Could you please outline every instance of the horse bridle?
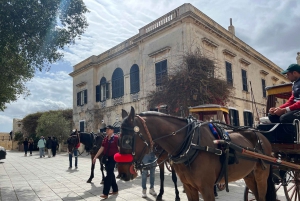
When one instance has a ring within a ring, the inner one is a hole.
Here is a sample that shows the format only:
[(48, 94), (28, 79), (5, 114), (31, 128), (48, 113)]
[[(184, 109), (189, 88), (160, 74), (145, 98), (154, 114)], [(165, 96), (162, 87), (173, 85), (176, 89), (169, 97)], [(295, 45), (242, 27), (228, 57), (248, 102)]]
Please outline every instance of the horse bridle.
[[(131, 145), (129, 143), (131, 142), (127, 140), (128, 141), (123, 142), (123, 137), (125, 136), (122, 136), (121, 141), (121, 147), (124, 148), (124, 143), (127, 145), (125, 146), (130, 146), (132, 151), (132, 155), (135, 156), (136, 154), (135, 150), (136, 146), (136, 139), (138, 135), (143, 142), (145, 144), (139, 158), (136, 160), (134, 156), (133, 158), (133, 162), (135, 169), (142, 169), (152, 167), (156, 163), (157, 159), (151, 163), (145, 164), (142, 163), (142, 160), (147, 147), (149, 148), (150, 152), (152, 152), (154, 143), (156, 141), (167, 137), (176, 135), (179, 132), (192, 124), (193, 123), (189, 123), (183, 127), (176, 131), (164, 136), (162, 136), (153, 140), (149, 131), (148, 127), (147, 127), (145, 119), (138, 115), (135, 116), (140, 120), (145, 131), (148, 137), (150, 142), (148, 143), (141, 132), (140, 133), (140, 129), (138, 126), (126, 127), (121, 126), (121, 130), (122, 129), (135, 132), (134, 133), (132, 137), (132, 135), (129, 136), (132, 138)], [(169, 156), (160, 163), (162, 163), (170, 158), (172, 156)], [(164, 150), (160, 153), (161, 154), (162, 154)], [(125, 148), (125, 149), (129, 149), (127, 148)]]

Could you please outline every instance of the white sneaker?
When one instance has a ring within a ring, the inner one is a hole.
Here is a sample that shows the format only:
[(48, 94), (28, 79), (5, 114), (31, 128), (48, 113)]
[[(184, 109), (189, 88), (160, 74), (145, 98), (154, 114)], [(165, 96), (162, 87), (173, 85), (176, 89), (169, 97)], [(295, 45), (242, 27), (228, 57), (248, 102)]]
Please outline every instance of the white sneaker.
[(147, 198), (146, 189), (143, 189), (142, 192), (142, 198)]
[(150, 194), (154, 196), (157, 196), (157, 194), (154, 189), (155, 188), (151, 188), (149, 191)]

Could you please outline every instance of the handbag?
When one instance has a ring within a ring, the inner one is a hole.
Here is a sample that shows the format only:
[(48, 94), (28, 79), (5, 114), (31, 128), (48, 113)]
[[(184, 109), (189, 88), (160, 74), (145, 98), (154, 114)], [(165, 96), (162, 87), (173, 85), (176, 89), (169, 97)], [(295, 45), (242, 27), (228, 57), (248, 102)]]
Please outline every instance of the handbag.
[(107, 155), (109, 150), (112, 139), (112, 138), (107, 142), (109, 143), (108, 148), (106, 151), (106, 153), (102, 156), (101, 161), (102, 164), (106, 165), (107, 164), (109, 159), (108, 155)]

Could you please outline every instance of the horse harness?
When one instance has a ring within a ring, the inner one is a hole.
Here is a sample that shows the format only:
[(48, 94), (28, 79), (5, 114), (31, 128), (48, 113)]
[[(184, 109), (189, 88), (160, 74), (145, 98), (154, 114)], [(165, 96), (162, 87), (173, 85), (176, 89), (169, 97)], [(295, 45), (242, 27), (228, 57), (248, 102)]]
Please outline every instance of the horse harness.
[[(170, 154), (165, 160), (170, 159), (174, 164), (184, 163), (187, 167), (194, 161), (200, 151), (208, 152), (220, 156), (220, 161), (222, 166), (218, 178), (215, 183), (218, 183), (224, 176), (226, 188), (226, 191), (229, 192), (228, 185), (228, 165), (234, 164), (239, 162), (237, 157), (246, 159), (251, 160), (251, 159), (247, 157), (237, 156), (235, 152), (235, 148), (245, 148), (240, 146), (231, 144), (229, 136), (226, 137), (224, 127), (230, 128), (234, 131), (249, 129), (242, 127), (235, 127), (225, 124), (218, 122), (200, 122), (192, 117), (187, 118), (187, 125), (172, 133), (152, 140), (152, 138), (146, 124), (144, 119), (138, 115), (135, 116), (141, 120), (144, 129), (150, 142), (148, 143), (141, 132), (138, 126), (134, 126), (134, 128), (122, 127), (122, 129), (134, 131), (134, 136), (128, 135), (123, 136), (120, 139), (122, 148), (128, 149), (132, 149), (132, 155), (135, 156), (135, 151), (136, 137), (140, 137), (144, 144), (145, 144), (139, 159), (133, 161), (134, 167), (137, 169), (141, 169), (148, 168), (153, 165), (157, 161), (147, 164), (142, 164), (142, 160), (141, 156), (143, 156), (145, 152), (147, 147), (148, 147), (150, 151), (153, 151), (154, 142), (160, 139), (175, 135), (185, 128), (188, 129), (182, 145), (176, 149), (173, 153), (177, 153), (176, 155)], [(200, 127), (207, 124), (213, 124), (217, 131), (218, 135), (223, 143), (217, 147), (203, 146), (201, 145), (200, 136)], [(258, 136), (256, 135), (257, 139), (257, 143), (255, 144), (255, 148), (253, 149), (247, 147), (246, 149), (251, 151), (263, 153), (264, 151), (262, 147), (261, 142)], [(260, 160), (264, 168), (265, 166), (262, 160)], [(256, 134), (256, 130), (252, 131)]]

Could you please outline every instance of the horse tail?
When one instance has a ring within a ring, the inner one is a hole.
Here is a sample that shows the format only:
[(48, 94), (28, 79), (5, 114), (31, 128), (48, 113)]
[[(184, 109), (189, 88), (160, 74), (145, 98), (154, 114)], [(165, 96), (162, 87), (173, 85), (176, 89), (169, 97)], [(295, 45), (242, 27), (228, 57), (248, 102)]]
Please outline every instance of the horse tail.
[(270, 165), (270, 169), (268, 178), (267, 183), (267, 189), (266, 200), (271, 201), (275, 201), (277, 200), (275, 185), (272, 178), (273, 176), (273, 170), (272, 165)]

